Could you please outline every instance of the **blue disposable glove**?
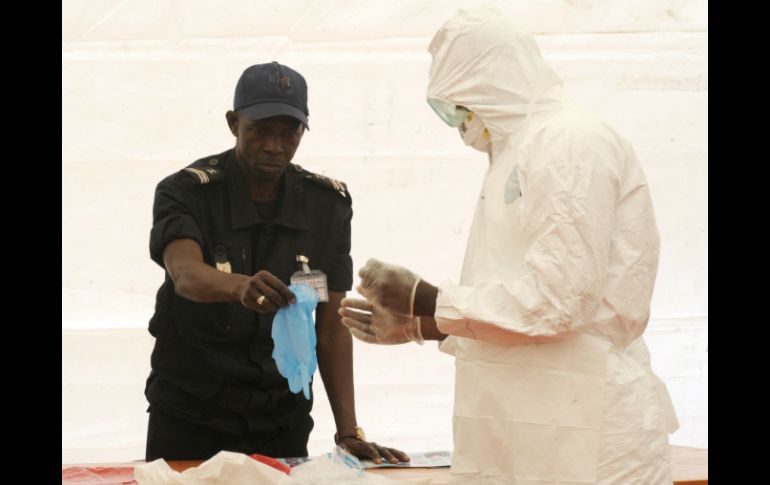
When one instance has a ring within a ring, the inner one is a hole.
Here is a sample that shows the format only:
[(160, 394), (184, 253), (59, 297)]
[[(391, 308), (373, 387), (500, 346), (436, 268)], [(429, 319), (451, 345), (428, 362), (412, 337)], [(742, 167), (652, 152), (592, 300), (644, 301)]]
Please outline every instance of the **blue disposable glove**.
[(310, 382), (317, 367), (316, 346), (316, 334), (312, 314), (319, 300), (319, 296), (315, 289), (305, 284), (293, 284), (288, 287), (296, 297), (296, 303), (280, 309), (274, 318), (271, 335), (274, 342), (274, 348), (272, 356), (276, 362), (279, 373), (288, 380), (290, 390), (296, 394), (302, 390), (306, 399), (310, 399)]

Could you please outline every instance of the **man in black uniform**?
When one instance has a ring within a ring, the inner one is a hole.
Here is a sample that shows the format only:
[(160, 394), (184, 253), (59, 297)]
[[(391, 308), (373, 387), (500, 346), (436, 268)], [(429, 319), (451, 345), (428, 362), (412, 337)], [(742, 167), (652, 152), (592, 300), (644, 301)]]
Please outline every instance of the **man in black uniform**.
[(222, 450), (262, 454), (275, 457), (307, 456), (307, 441), (314, 422), (309, 415), (313, 401), (292, 392), (273, 361), (271, 330), (276, 310), (296, 301), (287, 286), (301, 259), (328, 277), (328, 302), (319, 303), (316, 311), (317, 361), (337, 426), (336, 442), (361, 458), (409, 461), (403, 452), (366, 442), (355, 416), (352, 364), (352, 342), (348, 330), (338, 322), (338, 305), (352, 285), (350, 246), (351, 199), (344, 184), (310, 172), (290, 163), (308, 124), (306, 80), (294, 70), (275, 62), (248, 67), (239, 80), (235, 91), (234, 110), (226, 113), (227, 123), (236, 140), (235, 149), (201, 159), (161, 181), (156, 190), (150, 244), (151, 258), (166, 269), (165, 282), (158, 291), (155, 311), (148, 328), (156, 339), (145, 394), (150, 404), (146, 459), (207, 459)]

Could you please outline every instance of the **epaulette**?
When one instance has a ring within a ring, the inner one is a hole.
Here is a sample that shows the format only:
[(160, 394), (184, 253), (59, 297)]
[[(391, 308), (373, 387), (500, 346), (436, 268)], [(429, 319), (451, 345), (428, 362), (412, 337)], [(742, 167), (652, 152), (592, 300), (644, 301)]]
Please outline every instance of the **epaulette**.
[(300, 166), (296, 164), (292, 164), (295, 171), (301, 178), (334, 190), (346, 200), (351, 202), (351, 198), (346, 185), (344, 182), (328, 177), (310, 172), (304, 169)]
[(224, 170), (222, 169), (220, 160), (216, 157), (208, 157), (198, 160), (182, 170), (185, 173), (193, 178), (196, 182), (196, 183), (201, 185), (219, 182), (225, 178)]

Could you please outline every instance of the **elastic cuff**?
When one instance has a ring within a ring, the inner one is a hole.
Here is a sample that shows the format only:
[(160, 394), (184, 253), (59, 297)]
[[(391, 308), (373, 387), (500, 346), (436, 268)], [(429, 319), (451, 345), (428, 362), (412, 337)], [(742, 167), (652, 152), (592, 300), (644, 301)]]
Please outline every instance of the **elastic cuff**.
[(409, 304), (409, 316), (412, 317), (414, 316), (414, 305), (417, 287), (422, 278), (418, 277), (417, 277), (414, 284), (412, 289), (411, 292)]
[(418, 316), (416, 317), (412, 317), (415, 318), (416, 333), (416, 337), (414, 340), (417, 344), (422, 345), (424, 344), (424, 339), (422, 335), (421, 328), (421, 318), (422, 317)]

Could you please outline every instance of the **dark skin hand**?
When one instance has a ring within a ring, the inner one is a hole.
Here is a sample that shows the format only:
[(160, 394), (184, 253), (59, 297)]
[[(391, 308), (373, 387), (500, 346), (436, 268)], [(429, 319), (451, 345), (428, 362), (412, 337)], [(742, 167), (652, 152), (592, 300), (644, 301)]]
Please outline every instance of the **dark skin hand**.
[(382, 459), (386, 460), (390, 463), (395, 464), (399, 462), (410, 462), (410, 457), (403, 452), (396, 449), (384, 447), (374, 442), (368, 442), (359, 440), (354, 436), (343, 438), (339, 440), (339, 445), (346, 449), (352, 454), (359, 458), (366, 458), (371, 459), (374, 463), (378, 464), (382, 463)]

